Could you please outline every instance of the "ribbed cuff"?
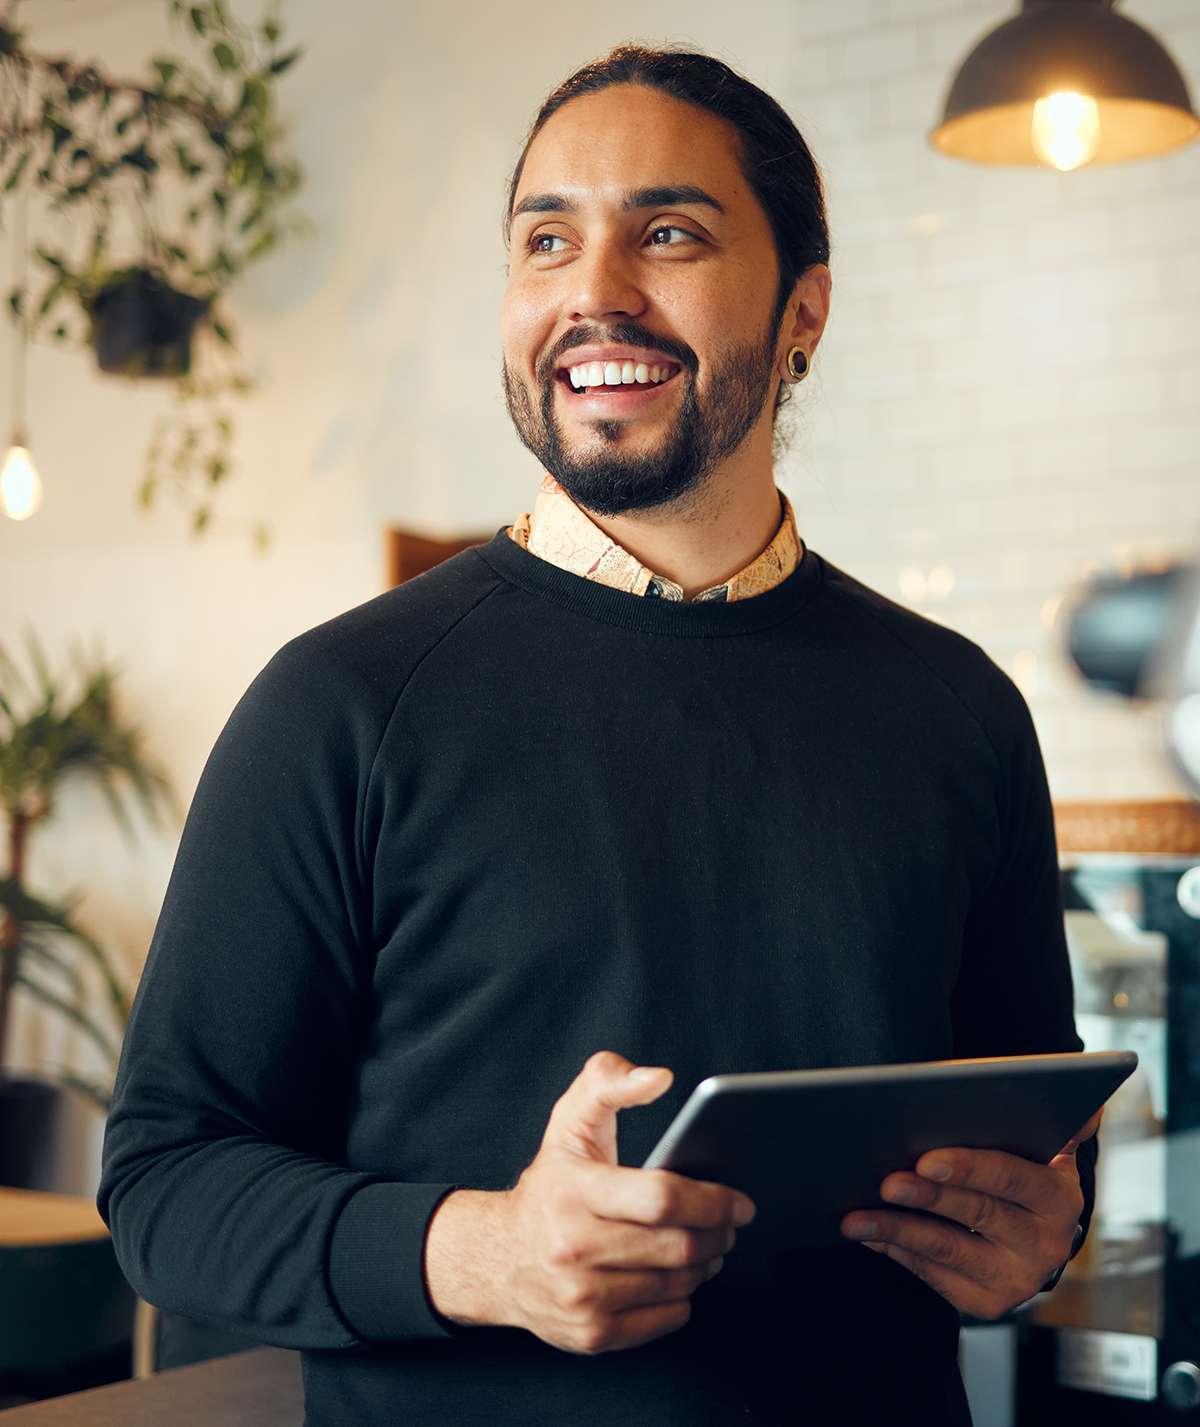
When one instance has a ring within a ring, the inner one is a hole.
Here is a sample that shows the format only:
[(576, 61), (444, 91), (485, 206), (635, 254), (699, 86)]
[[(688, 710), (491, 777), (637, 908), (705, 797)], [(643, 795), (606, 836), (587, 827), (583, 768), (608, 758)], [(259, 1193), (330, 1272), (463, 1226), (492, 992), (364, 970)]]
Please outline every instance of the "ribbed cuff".
[(335, 1225), (330, 1244), (328, 1273), (331, 1290), (342, 1317), (359, 1337), (374, 1343), (453, 1336), (430, 1305), (424, 1277), (424, 1247), (429, 1221), (441, 1200), (458, 1186), (380, 1182), (364, 1186), (347, 1200)]

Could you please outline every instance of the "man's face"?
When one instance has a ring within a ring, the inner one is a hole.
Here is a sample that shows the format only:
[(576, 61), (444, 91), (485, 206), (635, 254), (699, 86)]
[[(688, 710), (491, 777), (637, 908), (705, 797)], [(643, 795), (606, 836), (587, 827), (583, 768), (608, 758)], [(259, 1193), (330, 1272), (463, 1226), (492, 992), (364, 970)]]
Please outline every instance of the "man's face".
[(580, 504), (603, 515), (663, 506), (696, 490), (761, 421), (770, 422), (780, 341), (772, 321), (778, 285), (777, 261), (768, 220), (742, 173), (733, 129), (705, 111), (641, 86), (617, 85), (569, 102), (549, 120), (529, 149), (515, 198), (510, 273), (502, 313), (506, 397), (521, 439)]

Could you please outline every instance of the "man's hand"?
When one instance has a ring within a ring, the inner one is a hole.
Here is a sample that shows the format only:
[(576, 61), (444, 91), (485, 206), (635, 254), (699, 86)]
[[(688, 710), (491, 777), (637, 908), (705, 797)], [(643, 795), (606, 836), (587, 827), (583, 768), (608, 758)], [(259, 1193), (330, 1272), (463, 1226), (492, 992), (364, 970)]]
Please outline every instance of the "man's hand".
[(1095, 1134), (1100, 1122), (1099, 1112), (1047, 1166), (999, 1152), (962, 1149), (938, 1149), (921, 1156), (914, 1173), (894, 1173), (882, 1181), (881, 1198), (923, 1213), (858, 1211), (843, 1218), (842, 1232), (907, 1267), (959, 1309), (985, 1320), (997, 1319), (1034, 1295), (1068, 1258), (1084, 1203), (1074, 1156), (1079, 1143)]
[(669, 1088), (673, 1075), (665, 1068), (636, 1067), (611, 1051), (593, 1055), (553, 1109), (539, 1153), (510, 1192), (459, 1191), (446, 1197), (430, 1221), (425, 1254), (426, 1280), (433, 1305), (442, 1315), (459, 1324), (517, 1326), (564, 1350), (591, 1354), (638, 1345), (681, 1328), (690, 1315), (689, 1295), (718, 1271), (739, 1227), (753, 1218), (754, 1204), (738, 1191), (661, 1171), (646, 1171), (617, 1165), (616, 1119), (619, 1109), (654, 1102)]

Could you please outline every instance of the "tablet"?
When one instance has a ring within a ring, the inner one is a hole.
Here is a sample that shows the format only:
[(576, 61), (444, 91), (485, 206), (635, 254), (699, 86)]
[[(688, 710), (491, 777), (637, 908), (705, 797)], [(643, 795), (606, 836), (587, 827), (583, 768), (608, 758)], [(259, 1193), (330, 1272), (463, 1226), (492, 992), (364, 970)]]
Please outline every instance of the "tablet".
[(804, 1071), (716, 1075), (698, 1085), (644, 1164), (737, 1188), (753, 1198), (758, 1212), (752, 1224), (738, 1232), (737, 1250), (772, 1250), (847, 1243), (838, 1222), (849, 1210), (882, 1207), (878, 1186), (889, 1172), (912, 1169), (924, 1151), (953, 1146), (1001, 1150), (1047, 1164), (1135, 1069), (1138, 1055), (1122, 1051), (1010, 1057)]

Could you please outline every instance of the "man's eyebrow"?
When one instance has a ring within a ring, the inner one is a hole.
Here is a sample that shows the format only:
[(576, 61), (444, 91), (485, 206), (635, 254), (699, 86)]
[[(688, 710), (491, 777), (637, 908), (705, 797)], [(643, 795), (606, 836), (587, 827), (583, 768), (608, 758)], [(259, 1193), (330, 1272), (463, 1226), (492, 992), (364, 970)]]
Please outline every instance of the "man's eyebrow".
[[(692, 185), (668, 185), (643, 188), (629, 192), (624, 198), (622, 206), (625, 211), (682, 205), (705, 205), (724, 213), (723, 205), (704, 190)], [(529, 213), (548, 213), (552, 212), (571, 213), (577, 211), (572, 201), (560, 193), (530, 194), (519, 202), (513, 211), (513, 216)]]
[(574, 212), (575, 210), (571, 203), (561, 195), (548, 193), (530, 195), (523, 199), (513, 210), (513, 216), (528, 213), (561, 212)]
[(690, 185), (671, 185), (639, 189), (628, 194), (622, 204), (626, 212), (646, 208), (669, 207), (679, 205), (705, 205), (724, 213), (724, 208), (715, 198), (700, 188)]

